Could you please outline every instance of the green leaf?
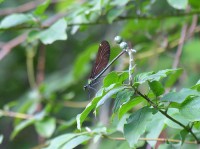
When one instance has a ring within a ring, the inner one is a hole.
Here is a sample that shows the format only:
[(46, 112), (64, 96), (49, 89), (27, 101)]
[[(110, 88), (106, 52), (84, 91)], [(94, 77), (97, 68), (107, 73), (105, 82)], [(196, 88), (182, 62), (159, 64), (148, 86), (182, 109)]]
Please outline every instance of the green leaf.
[(106, 96), (102, 96), (104, 97), (100, 99), (97, 104), (95, 109), (96, 109), (100, 106), (104, 104), (107, 99), (108, 99), (113, 95), (126, 88), (125, 86), (120, 86), (122, 87), (118, 87), (111, 90), (107, 93), (104, 95)]
[(78, 136), (72, 139), (63, 145), (62, 145), (61, 149), (72, 149), (90, 139), (91, 139), (91, 136), (85, 135), (80, 135), (82, 136)]
[(190, 96), (200, 96), (200, 92), (198, 92), (198, 91), (186, 88), (183, 89), (179, 92), (171, 92), (167, 94), (166, 94), (161, 98), (161, 102), (162, 101), (172, 102), (181, 103)]
[(183, 69), (177, 69), (177, 70), (171, 73), (167, 79), (165, 83), (165, 86), (169, 88), (172, 87), (177, 80), (179, 78), (183, 71)]
[(188, 0), (167, 0), (167, 1), (170, 5), (176, 9), (186, 9), (186, 8), (188, 4)]
[(191, 5), (192, 7), (197, 9), (200, 8), (200, 4), (199, 1), (195, 0), (189, 0), (190, 7)]
[(123, 6), (124, 6), (130, 1), (128, 0), (122, 0), (124, 1), (120, 0), (115, 0), (111, 1), (112, 3), (112, 5)]
[[(164, 122), (166, 118), (164, 115), (159, 112), (157, 112), (152, 118), (151, 122), (147, 125), (146, 132), (147, 130), (146, 138), (158, 138), (163, 129), (165, 124)], [(152, 148), (154, 148), (157, 142), (155, 141), (148, 141), (147, 140), (148, 144), (150, 144)]]
[(107, 15), (108, 22), (111, 23), (119, 16), (124, 12), (124, 9), (120, 8), (114, 8), (110, 10)]
[(49, 146), (44, 149), (56, 149), (61, 148), (62, 144), (63, 145), (70, 140), (75, 137), (81, 134), (70, 133), (69, 134), (61, 135), (51, 140), (50, 141)]
[(38, 5), (34, 12), (35, 15), (42, 15), (48, 7), (50, 3), (51, 0), (45, 0), (42, 4)]
[(200, 91), (200, 80), (198, 80), (198, 82), (190, 89), (194, 89), (198, 91), (199, 93)]
[(127, 103), (130, 99), (134, 92), (133, 90), (131, 91), (127, 90), (123, 90), (119, 92), (118, 92), (116, 97), (113, 109), (113, 111), (115, 114), (118, 110), (122, 105), (122, 104)]
[(187, 135), (188, 135), (189, 132), (187, 130), (183, 129), (183, 131), (182, 129), (180, 133), (181, 139), (181, 144), (183, 144), (185, 140)]
[(110, 73), (104, 78), (103, 83), (104, 87), (107, 87), (114, 83), (123, 84), (123, 82), (127, 79), (129, 75), (128, 72), (124, 71), (125, 72), (114, 72), (114, 71)]
[(66, 23), (65, 19), (61, 19), (59, 20), (50, 27), (47, 29), (43, 31), (39, 32), (38, 37), (43, 43), (44, 44), (50, 44), (57, 40), (66, 40), (67, 38), (66, 30), (67, 28), (67, 21)]
[(42, 136), (47, 138), (51, 136), (53, 133), (56, 127), (56, 120), (53, 118), (46, 117), (40, 121), (36, 121), (35, 126), (36, 129), (38, 133)]
[(157, 81), (151, 81), (153, 82), (148, 82), (151, 89), (156, 96), (159, 96), (163, 94), (164, 93), (164, 89), (161, 83)]
[(143, 98), (139, 96), (140, 97), (136, 97), (127, 102), (126, 102), (123, 104), (121, 106), (119, 110), (118, 115), (119, 119), (121, 119), (123, 115), (133, 108), (135, 106), (145, 100)]
[(112, 72), (110, 73), (105, 77), (103, 81), (104, 87), (107, 87), (114, 83), (117, 83), (119, 78), (117, 73), (116, 72)]
[(200, 97), (196, 97), (192, 98), (193, 97), (189, 98), (184, 102), (182, 103), (180, 108), (180, 112), (184, 118), (188, 119), (186, 120), (195, 121), (200, 121)]
[(165, 69), (167, 70), (163, 70), (156, 72), (158, 73), (153, 72), (149, 72), (143, 73), (136, 75), (134, 79), (135, 81), (134, 85), (137, 86), (140, 84), (142, 84), (146, 82), (147, 81), (151, 82), (154, 81), (160, 81), (161, 79), (166, 77), (176, 72), (176, 71), (180, 71), (180, 69)]
[(124, 135), (129, 144), (132, 149), (136, 143), (137, 143), (140, 136), (145, 132), (146, 128), (146, 127), (151, 120), (153, 115), (153, 109), (152, 109), (148, 107), (145, 107), (132, 114), (131, 115), (128, 119), (127, 122), (128, 123), (124, 125)]
[(12, 14), (8, 16), (7, 16), (1, 21), (0, 25), (0, 29), (5, 29), (20, 25), (25, 23), (32, 22), (33, 22), (33, 18), (32, 15), (28, 14), (24, 14), (19, 13), (15, 14)]
[(76, 118), (77, 122), (77, 129), (81, 130), (81, 126), (83, 122), (91, 111), (95, 108), (98, 102), (101, 98), (101, 97), (103, 94), (103, 90), (104, 92), (103, 88), (102, 90), (98, 92), (93, 100), (89, 103), (81, 114), (78, 114)]
[(23, 121), (14, 128), (14, 130), (11, 135), (11, 139), (14, 139), (16, 136), (18, 134), (25, 128), (35, 123), (36, 120), (33, 118), (32, 119), (28, 119)]
[(118, 82), (122, 84), (125, 80), (127, 80), (129, 76), (129, 72), (128, 71), (124, 71), (119, 73), (118, 72), (119, 77), (119, 81)]
[(92, 45), (86, 48), (87, 49), (82, 52), (80, 52), (76, 60), (75, 61), (74, 67), (73, 70), (73, 74), (75, 78), (80, 79), (84, 77), (88, 72), (91, 68), (91, 66), (89, 64), (91, 60), (91, 57), (95, 57), (96, 53), (98, 49), (97, 44), (92, 44)]

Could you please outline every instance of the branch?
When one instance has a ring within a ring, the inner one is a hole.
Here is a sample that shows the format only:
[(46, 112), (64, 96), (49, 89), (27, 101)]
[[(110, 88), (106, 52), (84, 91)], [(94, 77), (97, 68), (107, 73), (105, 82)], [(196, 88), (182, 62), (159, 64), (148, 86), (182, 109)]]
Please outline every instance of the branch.
[(167, 18), (176, 17), (180, 17), (189, 16), (196, 15), (200, 14), (200, 10), (193, 10), (195, 11), (185, 12), (172, 13), (170, 14), (171, 13), (167, 14), (154, 16), (145, 15), (129, 16), (122, 17), (122, 16), (115, 20), (116, 21), (121, 20), (134, 19), (138, 19), (143, 20), (141, 19), (150, 20), (158, 20)]
[[(153, 141), (166, 142), (170, 142), (179, 143), (183, 141), (175, 139), (161, 138), (139, 138), (139, 141)], [(104, 135), (103, 134), (104, 137), (112, 140), (122, 141), (127, 140), (125, 138), (117, 137), (112, 137)], [(197, 144), (197, 142), (195, 141), (184, 141), (184, 143), (189, 144)]]
[(190, 129), (186, 126), (169, 115), (164, 111), (160, 110), (157, 105), (148, 98), (148, 96), (144, 95), (135, 88), (134, 87), (135, 92), (145, 99), (148, 103), (164, 115), (172, 121), (177, 124), (184, 128), (187, 132), (191, 133), (191, 134), (195, 139), (198, 145), (199, 143), (200, 145), (200, 140), (198, 140), (197, 136), (196, 136), (192, 130), (193, 129)]
[(40, 43), (39, 50), (38, 59), (37, 70), (36, 79), (37, 85), (41, 84), (44, 80), (45, 72), (45, 45), (41, 44)]
[(1, 60), (15, 47), (25, 41), (27, 34), (28, 33), (23, 33), (25, 34), (22, 34), (11, 40), (5, 44), (1, 46), (0, 47), (1, 48), (0, 55), (0, 60)]
[(181, 36), (179, 42), (179, 43), (176, 54), (174, 60), (172, 68), (177, 68), (179, 64), (180, 58), (182, 51), (185, 39), (186, 39), (187, 25), (186, 24), (182, 27)]
[(84, 108), (91, 102), (89, 101), (82, 101), (76, 102), (70, 101), (66, 101), (61, 104), (66, 107), (77, 108)]
[[(1, 9), (0, 12), (0, 16), (10, 15), (11, 14), (16, 13), (20, 13), (25, 12), (31, 10), (35, 8), (40, 4), (44, 2), (46, 0), (36, 0), (34, 1), (28, 2), (19, 6), (11, 8)], [(51, 3), (55, 3), (60, 2), (63, 0), (52, 0)]]
[(30, 119), (34, 117), (35, 116), (31, 115), (20, 113), (9, 111), (0, 110), (0, 115), (3, 116), (11, 117), (23, 119)]
[(41, 3), (45, 1), (43, 0), (34, 0), (36, 1), (32, 1), (21, 5), (17, 7), (11, 8), (1, 9), (0, 12), (0, 16), (10, 15), (11, 14), (16, 13), (20, 13), (28, 11), (35, 8), (36, 7)]

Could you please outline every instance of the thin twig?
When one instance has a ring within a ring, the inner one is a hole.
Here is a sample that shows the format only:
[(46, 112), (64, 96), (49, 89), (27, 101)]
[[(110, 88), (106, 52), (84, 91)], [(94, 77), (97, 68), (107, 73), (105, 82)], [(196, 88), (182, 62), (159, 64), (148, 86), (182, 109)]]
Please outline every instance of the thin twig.
[(186, 39), (187, 25), (185, 24), (182, 28), (181, 32), (181, 36), (179, 42), (179, 43), (176, 54), (174, 60), (172, 68), (177, 68), (179, 64), (180, 58), (182, 51), (185, 39)]
[(35, 116), (21, 113), (14, 112), (12, 111), (8, 111), (0, 110), (0, 115), (3, 116), (11, 117), (23, 119), (30, 119), (34, 117)]
[(43, 2), (45, 1), (43, 0), (34, 0), (36, 1), (32, 1), (21, 5), (17, 7), (2, 9), (0, 11), (0, 16), (3, 16), (15, 13), (20, 13), (28, 11), (32, 9), (33, 9), (38, 6), (38, 4), (42, 3)]
[(67, 107), (76, 108), (84, 108), (91, 102), (89, 101), (76, 102), (70, 101), (66, 101), (61, 104)]
[(186, 38), (188, 39), (193, 36), (194, 33), (198, 22), (198, 15), (194, 15), (192, 20), (192, 24), (190, 26), (188, 30), (188, 33)]
[(23, 33), (25, 34), (22, 34), (11, 40), (5, 44), (1, 46), (0, 47), (1, 48), (0, 53), (0, 60), (1, 60), (15, 47), (25, 41), (27, 34), (28, 33)]
[[(10, 8), (1, 9), (0, 12), (0, 16), (10, 15), (11, 14), (16, 13), (20, 13), (24, 12), (29, 11), (35, 8), (40, 4), (44, 2), (46, 0), (33, 0), (35, 1), (31, 1), (16, 7)], [(60, 2), (63, 0), (52, 0), (51, 3), (55, 3)]]
[[(183, 141), (175, 139), (161, 138), (139, 138), (139, 141), (153, 141), (166, 142), (170, 142), (179, 143)], [(104, 134), (104, 137), (112, 140), (123, 141), (127, 140), (126, 139), (122, 137), (115, 137), (105, 136)], [(184, 141), (184, 143), (189, 144), (197, 144), (197, 142), (195, 141)]]
[(38, 61), (37, 70), (36, 79), (37, 85), (41, 84), (43, 82), (45, 73), (45, 45), (41, 44), (39, 47), (39, 52)]

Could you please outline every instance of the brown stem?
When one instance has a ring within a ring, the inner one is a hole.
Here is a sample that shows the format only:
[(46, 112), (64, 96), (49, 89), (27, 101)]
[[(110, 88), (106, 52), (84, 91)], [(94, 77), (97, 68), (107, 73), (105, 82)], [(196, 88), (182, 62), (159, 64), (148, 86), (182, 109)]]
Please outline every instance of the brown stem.
[(37, 85), (41, 84), (44, 80), (45, 70), (45, 45), (41, 44), (39, 48), (39, 52), (38, 61), (36, 79)]
[[(29, 11), (35, 8), (40, 4), (46, 0), (33, 0), (35, 1), (31, 1), (16, 7), (3, 9), (0, 10), (0, 16), (10, 15), (11, 14), (16, 13), (20, 13), (24, 12)], [(52, 0), (51, 3), (56, 3), (62, 1), (60, 0)]]
[[(139, 141), (153, 141), (166, 142), (170, 142), (179, 143), (182, 141), (180, 140), (175, 139), (161, 138), (139, 138)], [(112, 137), (105, 135), (102, 136), (111, 140), (121, 141), (125, 141), (126, 139), (125, 138), (117, 137)], [(184, 141), (184, 143), (191, 144), (198, 144), (194, 141)]]
[(172, 68), (177, 68), (179, 64), (180, 58), (182, 51), (185, 39), (186, 39), (187, 25), (186, 24), (182, 27), (181, 36), (179, 42), (179, 43), (176, 54), (174, 60)]
[(0, 60), (1, 60), (15, 47), (25, 41), (27, 34), (25, 33), (23, 34), (22, 34), (11, 40), (5, 44), (1, 46), (0, 47), (1, 48), (0, 53)]

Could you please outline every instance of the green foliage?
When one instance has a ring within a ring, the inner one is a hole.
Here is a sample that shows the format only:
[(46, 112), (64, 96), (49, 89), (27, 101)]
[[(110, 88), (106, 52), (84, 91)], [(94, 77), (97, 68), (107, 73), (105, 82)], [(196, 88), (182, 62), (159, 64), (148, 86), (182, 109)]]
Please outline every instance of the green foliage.
[(198, 96), (199, 97), (195, 97), (187, 99), (186, 101), (182, 103), (180, 108), (180, 112), (184, 117), (185, 118), (193, 122), (195, 121), (199, 121), (200, 119), (200, 117), (198, 113), (199, 113), (200, 107), (200, 102), (199, 104), (200, 97)]
[(50, 3), (51, 0), (45, 0), (42, 4), (37, 7), (34, 12), (35, 15), (42, 15), (48, 7)]
[(181, 103), (186, 99), (191, 96), (200, 96), (200, 93), (199, 92), (195, 90), (189, 89), (185, 88), (187, 89), (183, 89), (179, 92), (171, 92), (167, 94), (164, 95), (161, 99), (162, 101), (166, 101), (171, 102)]
[(0, 25), (0, 29), (8, 29), (12, 27), (18, 26), (26, 23), (33, 23), (33, 16), (29, 14), (23, 14), (17, 13), (19, 14), (12, 14), (6, 17), (2, 20), (1, 21)]
[(29, 34), (29, 40), (34, 40), (39, 39), (41, 40), (43, 44), (52, 44), (54, 41), (59, 40), (66, 40), (67, 38), (66, 30), (67, 28), (67, 23), (65, 19), (61, 19), (59, 20), (50, 27), (48, 29), (41, 31), (33, 31), (33, 32)]
[(144, 107), (131, 115), (129, 117), (127, 120), (127, 124), (124, 125), (124, 135), (125, 137), (129, 143), (130, 147), (134, 147), (134, 146), (137, 142), (140, 136), (145, 132), (146, 128), (146, 127), (150, 121), (153, 115), (153, 110), (148, 107)]
[[(152, 1), (144, 0), (140, 1), (118, 0), (97, 0), (83, 1), (61, 0), (56, 1), (50, 0), (35, 3), (26, 1), (0, 0), (0, 85), (1, 98), (0, 103), (0, 144), (0, 148), (37, 148), (41, 146), (48, 149), (61, 148), (89, 148), (95, 144), (99, 148), (146, 148), (148, 143), (154, 149), (160, 135), (167, 140), (158, 148), (197, 148), (197, 145), (185, 144), (189, 141), (199, 141), (200, 122), (199, 111), (200, 96), (199, 59), (200, 52), (199, 27), (199, 21), (200, 5), (198, 1), (192, 0), (156, 0)], [(99, 80), (103, 82), (91, 86), (98, 91), (89, 90), (90, 95), (94, 95), (93, 99), (88, 99), (82, 88), (86, 82), (92, 66), (91, 60), (94, 60), (101, 40), (108, 40), (111, 46), (111, 60), (122, 50), (113, 41), (115, 35), (120, 35), (128, 43), (129, 47), (134, 49), (138, 52), (133, 54), (134, 68), (131, 74), (133, 78), (131, 83), (128, 69), (130, 60), (127, 52), (108, 68), (112, 72), (103, 74)], [(181, 68), (174, 67), (176, 60)]]
[(53, 133), (56, 127), (56, 120), (53, 118), (51, 118), (45, 117), (43, 120), (39, 121), (38, 120), (35, 124), (36, 129), (38, 133), (39, 134), (44, 137), (48, 137), (47, 138), (51, 136)]

